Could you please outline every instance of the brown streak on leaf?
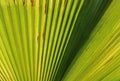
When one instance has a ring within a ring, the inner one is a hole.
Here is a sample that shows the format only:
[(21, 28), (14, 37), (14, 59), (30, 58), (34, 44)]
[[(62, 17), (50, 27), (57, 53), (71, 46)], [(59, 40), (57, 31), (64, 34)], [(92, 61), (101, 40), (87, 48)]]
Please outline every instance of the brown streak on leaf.
[(66, 2), (68, 1), (64, 0), (64, 5), (66, 5)]
[(37, 43), (39, 40), (39, 34), (37, 37)]
[(106, 61), (105, 64), (105, 65), (110, 62), (113, 58), (112, 56), (111, 58)]
[(23, 0), (23, 6), (25, 6), (26, 2), (27, 1)]
[(17, 1), (15, 0), (14, 0), (14, 4), (17, 5)]
[(46, 0), (45, 1), (45, 15), (47, 12), (47, 4)]
[(31, 0), (31, 5), (34, 6), (34, 0)]

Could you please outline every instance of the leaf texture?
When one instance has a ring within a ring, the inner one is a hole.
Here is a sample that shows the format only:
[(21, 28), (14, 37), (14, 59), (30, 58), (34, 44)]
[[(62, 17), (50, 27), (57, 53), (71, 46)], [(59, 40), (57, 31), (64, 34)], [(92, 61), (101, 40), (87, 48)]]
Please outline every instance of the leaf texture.
[(120, 79), (120, 20), (120, 9), (119, 0), (0, 0), (0, 81), (119, 81)]

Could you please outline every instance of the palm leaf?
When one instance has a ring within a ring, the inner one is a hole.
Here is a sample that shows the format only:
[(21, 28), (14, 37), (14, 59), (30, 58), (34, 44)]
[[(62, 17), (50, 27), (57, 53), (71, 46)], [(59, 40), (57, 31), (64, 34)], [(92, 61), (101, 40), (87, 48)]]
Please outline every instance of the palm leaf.
[(120, 38), (120, 9), (119, 0), (0, 0), (0, 81), (62, 81), (104, 81), (119, 81), (120, 79)]

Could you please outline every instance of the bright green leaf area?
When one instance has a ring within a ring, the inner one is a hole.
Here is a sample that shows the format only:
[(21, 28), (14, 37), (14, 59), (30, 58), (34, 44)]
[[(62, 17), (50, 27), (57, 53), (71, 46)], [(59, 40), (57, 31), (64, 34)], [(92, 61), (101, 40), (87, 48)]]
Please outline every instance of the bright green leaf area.
[(0, 81), (120, 81), (120, 4), (120, 0), (0, 0)]

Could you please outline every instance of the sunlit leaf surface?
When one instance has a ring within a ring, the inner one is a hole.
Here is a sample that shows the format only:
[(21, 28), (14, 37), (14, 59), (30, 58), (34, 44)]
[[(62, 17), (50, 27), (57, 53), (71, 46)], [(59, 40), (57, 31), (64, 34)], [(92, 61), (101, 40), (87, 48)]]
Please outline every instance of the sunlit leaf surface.
[(120, 0), (0, 0), (0, 81), (120, 81)]

